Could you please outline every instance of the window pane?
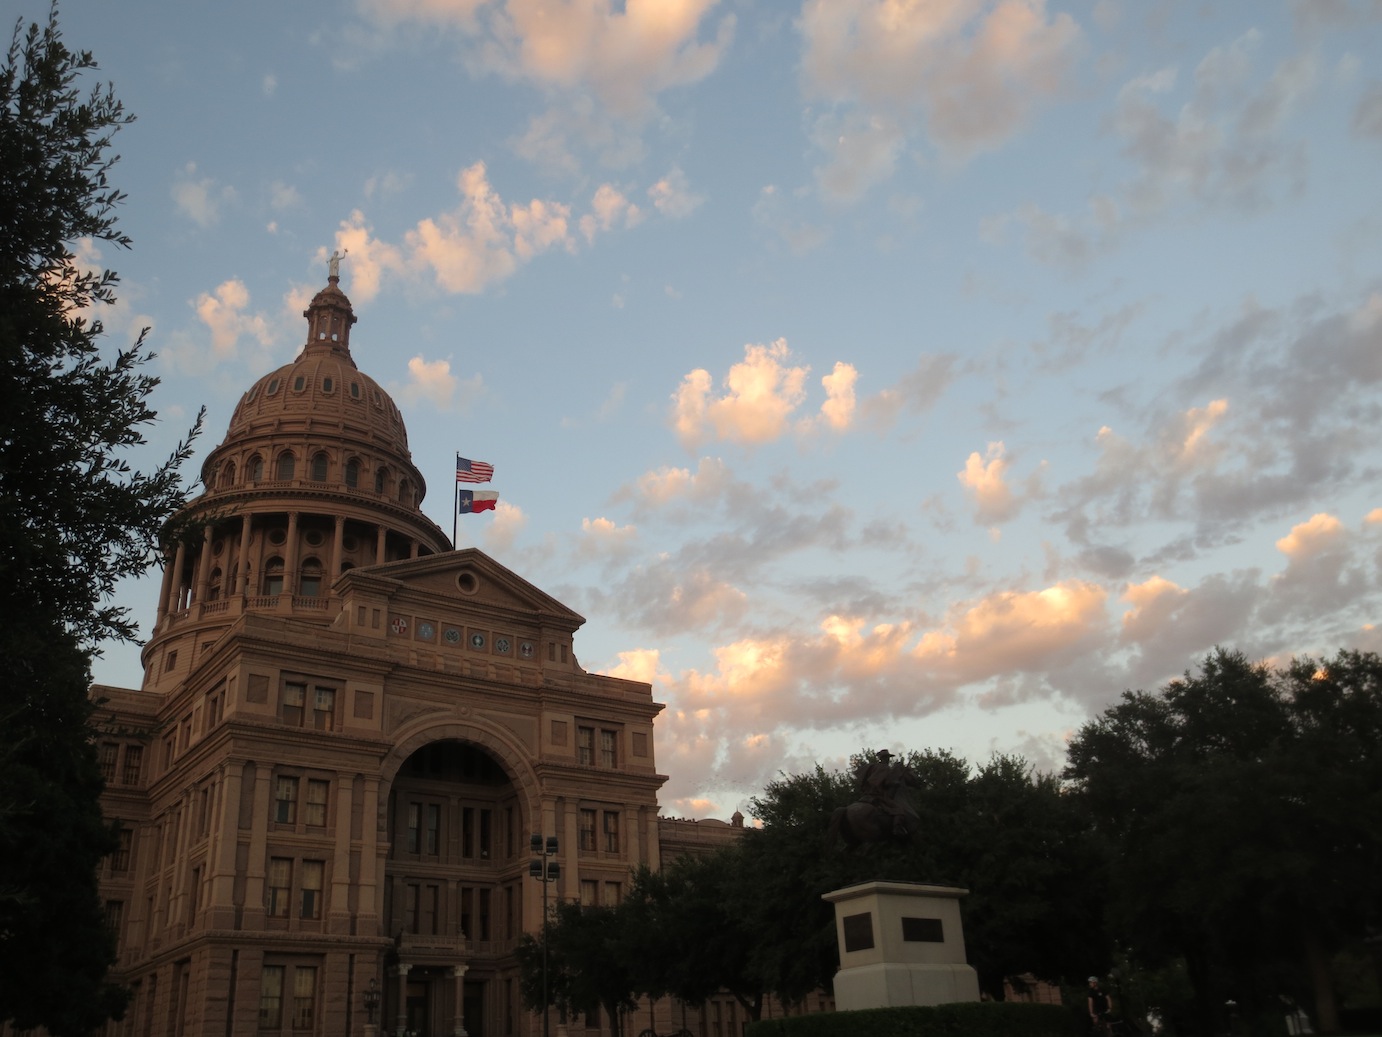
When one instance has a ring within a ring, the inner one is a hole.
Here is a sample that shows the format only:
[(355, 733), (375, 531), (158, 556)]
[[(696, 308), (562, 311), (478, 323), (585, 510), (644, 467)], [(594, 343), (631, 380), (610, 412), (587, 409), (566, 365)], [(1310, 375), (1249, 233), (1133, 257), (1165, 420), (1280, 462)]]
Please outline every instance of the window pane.
[(299, 1030), (311, 1030), (314, 1025), (316, 971), (315, 967), (297, 967), (294, 973), (294, 997), (293, 1028)]
[(616, 732), (611, 730), (602, 730), (600, 734), (601, 740), (601, 757), (600, 762), (602, 767), (611, 769), (615, 768), (617, 762), (616, 741)]
[(122, 772), (122, 783), (126, 785), (137, 785), (141, 779), (143, 747), (136, 745), (128, 745), (125, 749), (125, 754)]
[(289, 904), (291, 896), (292, 868), (292, 860), (288, 858), (271, 858), (268, 879), (269, 892), (268, 903), (268, 916), (287, 918), (289, 914)]
[(264, 1029), (278, 1029), (281, 1025), (281, 1018), (284, 972), (284, 966), (264, 966), (261, 971), (261, 992), (259, 1014), (259, 1028)]
[(291, 824), (296, 822), (296, 807), (298, 791), (298, 777), (279, 776), (276, 784), (275, 807), (275, 822)]
[(302, 865), (302, 876), (300, 917), (304, 919), (319, 919), (321, 915), (321, 905), (324, 870), (324, 861), (303, 860)]
[(596, 823), (594, 810), (582, 809), (579, 812), (579, 849), (592, 851), (596, 849), (595, 829)]
[(329, 784), (326, 780), (309, 779), (307, 785), (307, 797), (304, 822), (309, 826), (318, 827), (325, 827), (327, 818), (327, 808)]

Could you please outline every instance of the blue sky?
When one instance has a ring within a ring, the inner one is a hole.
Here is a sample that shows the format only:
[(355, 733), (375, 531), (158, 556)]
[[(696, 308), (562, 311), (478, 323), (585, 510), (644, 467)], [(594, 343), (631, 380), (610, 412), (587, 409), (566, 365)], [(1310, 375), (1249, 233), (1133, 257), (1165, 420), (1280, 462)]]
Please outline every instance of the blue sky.
[[(585, 668), (648, 680), (663, 703), (657, 750), (668, 814), (725, 817), (779, 772), (838, 765), (863, 746), (1021, 753), (1043, 770), (1060, 767), (1066, 738), (1127, 688), (1155, 688), (1223, 643), (1263, 660), (1378, 646), (1382, 574), (1382, 446), (1382, 3), (972, 0), (377, 0), (218, 4), (65, 0), (60, 16), (68, 45), (91, 49), (136, 121), (116, 137), (128, 252), (82, 247), (82, 259), (121, 272), (121, 303), (105, 316), (112, 349), (150, 325), (162, 417), (149, 456), (164, 452), (203, 402), (210, 414), (198, 461), (221, 437), (239, 393), (303, 344), (305, 303), (324, 282), (328, 253), (347, 248), (341, 283), (355, 304), (354, 357), (403, 407), (431, 518), (449, 531), (454, 451), (495, 464), (499, 510), (462, 520), (460, 535), (588, 617), (576, 647)], [(96, 665), (99, 682), (138, 685), (138, 651), (113, 646)], [(140, 617), (153, 616), (154, 580), (121, 592)]]

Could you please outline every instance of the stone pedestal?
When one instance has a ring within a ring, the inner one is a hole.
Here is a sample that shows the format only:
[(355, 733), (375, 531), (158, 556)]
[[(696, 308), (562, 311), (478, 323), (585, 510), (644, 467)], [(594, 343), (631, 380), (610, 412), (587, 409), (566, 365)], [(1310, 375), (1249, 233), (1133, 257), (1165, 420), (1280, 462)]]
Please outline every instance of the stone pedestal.
[(969, 891), (960, 888), (907, 882), (873, 881), (840, 889), (822, 896), (834, 905), (841, 966), (834, 979), (835, 1007), (842, 1011), (911, 1005), (928, 1005), (980, 999), (977, 973), (967, 964), (958, 900)]

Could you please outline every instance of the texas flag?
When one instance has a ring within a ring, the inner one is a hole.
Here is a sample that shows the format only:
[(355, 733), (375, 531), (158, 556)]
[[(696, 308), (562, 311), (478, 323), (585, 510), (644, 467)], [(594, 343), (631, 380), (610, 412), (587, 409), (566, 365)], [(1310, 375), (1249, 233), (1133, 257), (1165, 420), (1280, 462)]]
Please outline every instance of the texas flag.
[(458, 490), (458, 512), (462, 514), (469, 513), (475, 513), (490, 510), (495, 510), (499, 494), (494, 491), (484, 491)]

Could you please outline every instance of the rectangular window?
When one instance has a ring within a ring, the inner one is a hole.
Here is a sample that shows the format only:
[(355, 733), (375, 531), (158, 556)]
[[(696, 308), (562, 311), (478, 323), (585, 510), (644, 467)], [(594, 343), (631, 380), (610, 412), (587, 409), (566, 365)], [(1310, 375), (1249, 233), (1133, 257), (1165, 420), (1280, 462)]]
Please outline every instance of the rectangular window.
[(288, 918), (291, 896), (292, 874), (292, 859), (275, 857), (270, 860), (268, 879), (268, 916), (279, 918)]
[(335, 698), (335, 690), (318, 686), (315, 690), (314, 713), (313, 720), (315, 730), (332, 730), (334, 726)]
[(582, 766), (594, 766), (595, 761), (594, 756), (595, 728), (590, 727), (578, 726), (577, 733), (578, 764)]
[(595, 880), (581, 880), (580, 887), (580, 902), (582, 906), (593, 906), (598, 903), (599, 891), (599, 882)]
[(117, 872), (129, 871), (130, 865), (133, 830), (121, 828), (117, 834), (118, 843), (116, 848), (111, 855), (111, 870)]
[(479, 855), (481, 859), (490, 859), (492, 846), (492, 810), (482, 807), (479, 811)]
[(300, 967), (295, 968), (293, 998), (293, 1030), (310, 1030), (314, 1028), (315, 1012), (316, 967)]
[(116, 942), (117, 952), (119, 948), (123, 919), (124, 901), (111, 900), (105, 902), (105, 922), (108, 929), (112, 934)]
[(617, 732), (613, 730), (600, 730), (600, 766), (607, 769), (614, 769), (617, 765)]
[(419, 853), (421, 842), (421, 827), (422, 803), (413, 802), (408, 804), (407, 811), (406, 852), (414, 854)]
[(306, 695), (306, 685), (298, 683), (286, 683), (283, 688), (281, 711), (281, 718), (286, 725), (297, 727), (301, 727), (303, 723)]
[(621, 883), (615, 881), (604, 883), (604, 905), (614, 907), (620, 904), (622, 897), (622, 892)]
[(298, 792), (298, 778), (291, 776), (278, 776), (275, 787), (275, 807), (274, 820), (279, 823), (292, 824), (296, 822), (296, 811)]
[(193, 925), (199, 908), (203, 873), (201, 867), (196, 867), (191, 871), (188, 904), (188, 917), (187, 922), (189, 926)]
[(440, 887), (434, 884), (430, 884), (423, 887), (419, 909), (419, 932), (424, 934), (435, 935), (437, 931), (437, 922), (440, 899)]
[(302, 863), (300, 901), (300, 918), (311, 920), (321, 919), (324, 872), (324, 862), (317, 860), (304, 860)]
[(329, 788), (329, 782), (325, 780), (309, 779), (307, 783), (307, 792), (305, 808), (305, 825), (313, 827), (325, 827), (327, 822), (327, 808)]
[(99, 761), (102, 778), (108, 783), (113, 783), (115, 779), (119, 745), (115, 743), (101, 743), (98, 750), (99, 754)]
[(578, 834), (579, 838), (579, 849), (583, 851), (594, 851), (596, 847), (596, 811), (592, 809), (580, 809)]
[(605, 811), (603, 815), (604, 850), (609, 853), (619, 853), (619, 814), (614, 811)]
[(141, 778), (143, 747), (138, 745), (126, 745), (125, 750), (124, 761), (122, 771), (122, 785), (136, 785), (140, 783)]
[(261, 970), (261, 990), (259, 1010), (259, 1029), (281, 1029), (284, 966), (265, 965)]
[(474, 835), (475, 837), (474, 822), (475, 809), (471, 807), (462, 807), (462, 856), (468, 859), (475, 857)]
[(404, 912), (404, 931), (411, 933), (418, 933), (421, 893), (421, 885), (416, 883), (408, 883), (404, 890), (405, 899)]
[(474, 891), (472, 887), (462, 887), (460, 894), (461, 934), (468, 939), (475, 937), (472, 927)]
[(439, 804), (426, 804), (426, 820), (424, 852), (430, 855), (438, 855), (440, 843), (441, 809)]

